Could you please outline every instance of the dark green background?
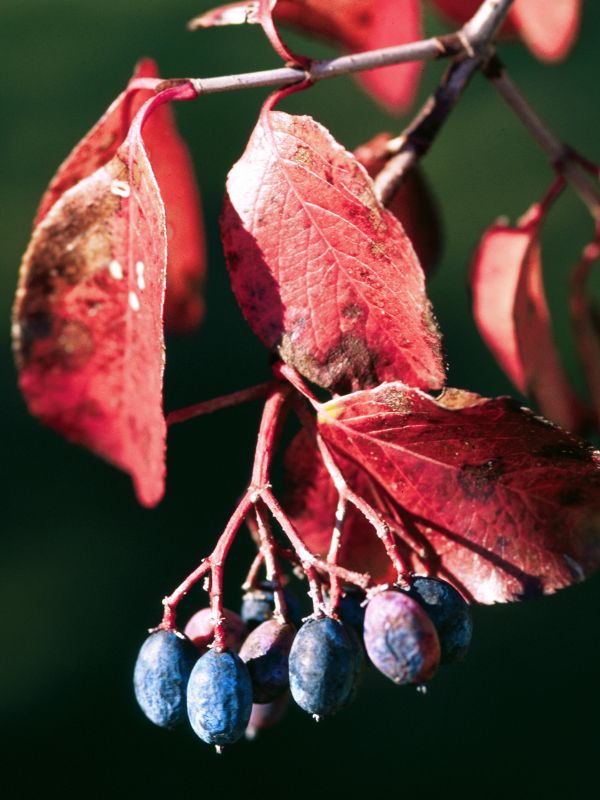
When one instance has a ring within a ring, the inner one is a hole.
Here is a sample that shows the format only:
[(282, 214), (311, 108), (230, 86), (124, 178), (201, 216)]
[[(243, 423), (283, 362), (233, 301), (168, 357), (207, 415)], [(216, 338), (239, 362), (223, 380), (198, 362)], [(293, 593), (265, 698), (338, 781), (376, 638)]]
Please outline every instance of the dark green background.
[[(183, 22), (211, 3), (191, 0), (93, 0), (1, 0), (0, 23), (2, 121), (0, 125), (0, 242), (2, 487), (0, 593), (3, 627), (0, 667), (3, 780), (10, 798), (39, 797), (58, 789), (64, 797), (174, 797), (263, 796), (426, 796), (459, 791), (463, 796), (580, 797), (597, 776), (600, 651), (598, 612), (600, 578), (542, 601), (475, 609), (476, 635), (465, 665), (442, 671), (424, 698), (370, 673), (353, 708), (318, 726), (294, 708), (277, 730), (228, 750), (220, 759), (188, 731), (165, 733), (147, 723), (135, 706), (131, 689), (132, 664), (147, 627), (157, 622), (161, 598), (211, 547), (248, 475), (259, 408), (232, 410), (175, 429), (170, 436), (167, 497), (155, 511), (138, 508), (127, 477), (43, 428), (28, 415), (17, 389), (9, 342), (9, 315), (19, 264), (39, 197), (58, 164), (124, 85), (138, 56), (154, 55), (165, 75), (214, 75), (278, 65), (258, 29), (234, 29), (188, 34)], [(447, 254), (430, 290), (445, 334), (453, 384), (490, 394), (511, 391), (477, 338), (468, 315), (464, 270), (480, 231), (499, 214), (518, 215), (542, 192), (551, 177), (542, 157), (483, 79), (476, 79), (427, 161), (427, 170), (441, 198), (447, 231)], [(253, 125), (263, 91), (213, 96), (177, 108), (180, 125), (192, 148), (206, 206), (210, 259), (207, 323), (195, 338), (169, 341), (165, 401), (170, 409), (266, 379), (267, 359), (242, 320), (228, 287), (216, 226), (226, 172), (241, 151)], [(600, 9), (587, 2), (584, 30), (576, 50), (564, 65), (546, 68), (515, 44), (501, 48), (514, 76), (554, 129), (592, 158), (600, 159), (598, 96)], [(313, 114), (351, 148), (381, 129), (399, 130), (402, 124), (379, 112), (351, 79), (335, 79), (289, 101), (286, 108)], [(568, 267), (591, 228), (578, 200), (568, 196), (553, 213), (546, 241), (549, 291), (564, 352), (570, 348), (564, 305)], [(227, 575), (228, 602), (233, 605), (250, 548), (243, 536)], [(443, 67), (431, 65), (420, 92), (424, 98)]]

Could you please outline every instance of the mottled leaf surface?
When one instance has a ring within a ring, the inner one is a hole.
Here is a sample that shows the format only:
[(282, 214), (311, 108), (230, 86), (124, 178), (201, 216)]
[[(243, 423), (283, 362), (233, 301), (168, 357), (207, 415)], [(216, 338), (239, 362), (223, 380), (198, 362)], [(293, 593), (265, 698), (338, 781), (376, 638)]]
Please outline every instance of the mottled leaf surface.
[(24, 257), (14, 313), (14, 333), (21, 388), (32, 413), (66, 437), (87, 447), (132, 474), (139, 501), (150, 507), (159, 501), (164, 491), (165, 423), (162, 410), (162, 383), (164, 359), (162, 312), (164, 296), (167, 249), (166, 215), (160, 193), (141, 136), (142, 125), (154, 107), (167, 99), (166, 94), (147, 101), (137, 114), (127, 137), (108, 162), (64, 192), (38, 224)]
[[(565, 58), (572, 47), (578, 35), (581, 15), (581, 0), (515, 0), (502, 31), (506, 35), (518, 34), (537, 57), (546, 61), (557, 61)], [(432, 0), (434, 5), (448, 18), (461, 24), (467, 21), (475, 12), (481, 4), (480, 0)]]
[(459, 390), (448, 390), (437, 400), (420, 391), (395, 383), (337, 398), (319, 407), (319, 430), (339, 461), (343, 472), (345, 460), (360, 466), (373, 480), (378, 490), (390, 499), (402, 523), (397, 526), (403, 538), (435, 553), (440, 569), (462, 591), (481, 603), (508, 601), (539, 593), (549, 593), (588, 576), (600, 563), (600, 455), (579, 440), (505, 398), (487, 399)]
[[(410, 170), (402, 183), (385, 206), (401, 223), (414, 248), (426, 276), (431, 275), (439, 260), (443, 245), (443, 229), (441, 215), (437, 201), (422, 170), (417, 166)], [(378, 175), (392, 155), (385, 149), (391, 138), (390, 134), (382, 133), (357, 148), (353, 153), (373, 179)]]
[(564, 372), (552, 333), (551, 322), (544, 289), (539, 237), (540, 225), (543, 217), (541, 207), (536, 204), (516, 228), (498, 222), (485, 232), (473, 262), (470, 279), (474, 317), (481, 335), (500, 365), (519, 391), (533, 398), (545, 416), (570, 430), (578, 430), (582, 424), (583, 413)]
[(310, 380), (326, 388), (341, 391), (375, 385), (383, 380), (398, 379), (422, 388), (440, 387), (445, 379), (438, 333), (425, 292), (423, 271), (400, 222), (375, 199), (371, 181), (353, 156), (339, 145), (327, 130), (310, 118), (271, 111), (266, 104), (244, 154), (229, 174), (222, 223), (223, 241), (234, 292), (249, 323), (261, 340)]
[[(280, 0), (276, 3), (268, 1), (262, 5), (272, 7), (272, 18), (275, 23), (287, 23), (302, 31), (325, 39), (351, 52), (388, 47), (422, 39), (420, 0), (299, 0)], [(413, 102), (418, 86), (422, 66), (420, 62), (412, 62), (363, 73), (357, 78), (371, 94), (389, 110), (395, 112), (406, 110)], [(264, 15), (259, 14), (259, 2), (241, 2), (218, 7), (193, 20), (192, 24), (194, 28), (262, 21), (266, 28)], [(284, 56), (286, 51), (281, 42), (276, 48)], [(267, 30), (270, 39), (275, 42), (272, 30)]]
[[(203, 309), (201, 287), (204, 277), (206, 260), (201, 203), (193, 166), (188, 149), (178, 133), (171, 109), (165, 105), (156, 109), (144, 126), (144, 144), (158, 184), (167, 215), (168, 257), (167, 291), (165, 305), (165, 323), (170, 330), (181, 332), (192, 330), (201, 320)], [(154, 88), (159, 83), (157, 66), (153, 60), (145, 59), (139, 62), (126, 90), (119, 95), (102, 117), (74, 148), (58, 169), (42, 199), (34, 225), (38, 224), (64, 192), (110, 161), (124, 142), (133, 119), (143, 104), (154, 95)]]

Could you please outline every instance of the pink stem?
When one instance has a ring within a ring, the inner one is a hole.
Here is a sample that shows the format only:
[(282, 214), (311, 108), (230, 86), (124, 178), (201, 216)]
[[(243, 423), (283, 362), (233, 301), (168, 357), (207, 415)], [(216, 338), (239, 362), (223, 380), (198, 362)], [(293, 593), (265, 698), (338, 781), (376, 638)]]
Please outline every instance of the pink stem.
[(305, 572), (312, 567), (327, 575), (336, 575), (346, 582), (364, 589), (368, 588), (370, 580), (369, 573), (359, 573), (328, 563), (317, 557), (306, 548), (295, 528), (268, 487), (261, 494), (261, 498), (267, 506), (289, 540), (298, 556)]
[(260, 503), (255, 504), (255, 512), (260, 540), (261, 553), (265, 564), (267, 580), (273, 585), (275, 610), (274, 615), (276, 619), (283, 621), (287, 621), (287, 608), (283, 590), (283, 584), (277, 561), (275, 554), (274, 541), (269, 522)]
[(183, 422), (198, 416), (212, 413), (219, 410), (249, 402), (267, 396), (273, 385), (270, 381), (269, 383), (264, 383), (192, 405), (170, 412), (167, 417), (167, 424), (169, 427), (175, 424)]

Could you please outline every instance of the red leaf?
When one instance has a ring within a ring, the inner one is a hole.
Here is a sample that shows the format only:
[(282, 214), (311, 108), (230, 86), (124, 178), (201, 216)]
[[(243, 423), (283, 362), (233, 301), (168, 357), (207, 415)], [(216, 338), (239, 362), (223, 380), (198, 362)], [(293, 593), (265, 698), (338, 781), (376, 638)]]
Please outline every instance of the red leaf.
[[(338, 495), (318, 452), (315, 439), (303, 430), (293, 440), (286, 453), (284, 462), (286, 493), (284, 504), (286, 512), (308, 549), (323, 558), (327, 556), (335, 523)], [(348, 505), (342, 529), (341, 545), (336, 562), (347, 569), (369, 573), (375, 582), (394, 582), (396, 574), (381, 543), (369, 523), (353, 506)], [(364, 497), (371, 500), (369, 479), (349, 461), (344, 460), (344, 471), (356, 489)]]
[[(442, 221), (438, 205), (424, 174), (419, 167), (415, 166), (406, 175), (403, 182), (386, 205), (388, 209), (402, 224), (413, 246), (426, 275), (430, 276), (439, 261), (443, 243)], [(356, 149), (353, 154), (365, 168), (371, 177), (375, 178), (388, 161), (391, 155), (385, 148), (391, 138), (390, 134), (382, 133)]]
[(586, 247), (581, 258), (572, 273), (571, 280), (570, 310), (577, 350), (584, 369), (586, 381), (590, 391), (596, 415), (600, 418), (600, 317), (598, 310), (589, 293), (587, 285), (590, 272), (594, 264), (600, 257), (600, 242), (598, 238)]
[(581, 15), (581, 0), (554, 0), (550, 3), (545, 0), (516, 0), (511, 15), (513, 23), (522, 39), (539, 59), (546, 61), (558, 61), (564, 59), (571, 49), (578, 35)]
[(229, 173), (222, 227), (224, 245), (234, 292), (251, 327), (263, 342), (310, 380), (336, 392), (373, 385), (387, 379), (399, 378), (422, 388), (440, 387), (444, 379), (439, 336), (425, 292), (422, 270), (404, 230), (393, 215), (383, 209), (374, 196), (370, 180), (355, 158), (338, 144), (325, 129), (309, 117), (298, 117), (272, 111), (266, 104), (244, 154)]
[[(382, 48), (422, 39), (420, 0), (303, 0), (279, 0), (272, 12), (275, 21), (289, 24), (307, 33), (316, 35), (334, 43), (351, 52)], [(359, 79), (370, 93), (391, 112), (405, 111), (414, 101), (422, 67), (420, 61), (382, 68), (361, 74)], [(241, 2), (219, 7), (192, 21), (192, 28), (208, 27), (246, 22), (259, 23), (258, 2)], [(293, 60), (299, 60), (279, 40), (277, 50), (284, 59), (291, 55)], [(275, 43), (272, 31), (269, 39)]]
[(448, 390), (437, 400), (397, 382), (332, 400), (320, 407), (319, 430), (335, 454), (342, 457), (340, 469), (349, 459), (370, 475), (380, 492), (391, 500), (404, 523), (397, 526), (407, 544), (416, 539), (424, 541), (436, 552), (442, 572), (458, 587), (483, 604), (511, 600), (534, 593), (550, 593), (586, 577), (600, 564), (600, 455), (580, 441), (506, 398), (488, 399), (457, 390)]
[(584, 413), (570, 386), (554, 342), (544, 289), (539, 239), (540, 227), (544, 217), (544, 208), (535, 204), (515, 229), (501, 222), (494, 224), (484, 235), (474, 259), (470, 279), (475, 320), (482, 337), (502, 368), (518, 390), (534, 399), (545, 416), (570, 430), (578, 431), (583, 423)]
[(173, 89), (149, 99), (135, 117), (127, 137), (108, 162), (64, 192), (38, 224), (24, 257), (14, 312), (16, 353), (20, 372), (20, 385), (32, 413), (68, 438), (85, 446), (132, 474), (139, 501), (148, 506), (156, 504), (163, 494), (166, 427), (162, 410), (162, 382), (164, 355), (162, 324), (162, 306), (164, 297), (167, 241), (164, 205), (141, 138), (141, 128), (152, 109), (174, 96)]
[[(203, 310), (201, 287), (205, 271), (205, 249), (201, 205), (192, 162), (188, 150), (177, 132), (171, 109), (163, 105), (153, 113), (144, 128), (144, 140), (149, 159), (152, 164), (166, 210), (169, 253), (165, 315), (167, 328), (179, 332), (189, 331), (199, 324)], [(156, 64), (150, 59), (145, 59), (138, 64), (128, 87), (111, 105), (105, 114), (75, 147), (59, 168), (42, 199), (34, 225), (38, 224), (64, 192), (111, 160), (124, 141), (134, 116), (145, 101), (154, 96), (154, 88), (159, 82)]]
[[(568, 53), (576, 40), (579, 29), (581, 13), (581, 0), (522, 0), (515, 0), (502, 31), (504, 35), (519, 35), (535, 55), (542, 60), (555, 61), (563, 59)], [(433, 0), (434, 4), (440, 11), (451, 19), (462, 24), (472, 16), (481, 4), (481, 0)]]

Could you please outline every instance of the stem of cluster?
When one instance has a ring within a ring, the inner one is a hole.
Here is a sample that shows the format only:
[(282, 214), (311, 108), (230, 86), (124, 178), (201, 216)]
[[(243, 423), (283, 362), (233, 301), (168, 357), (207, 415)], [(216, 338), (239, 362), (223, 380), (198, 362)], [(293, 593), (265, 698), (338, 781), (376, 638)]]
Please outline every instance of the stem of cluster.
[(175, 424), (187, 421), (198, 416), (209, 414), (219, 410), (231, 407), (262, 398), (267, 396), (273, 385), (272, 382), (260, 384), (235, 392), (205, 401), (170, 412), (167, 417), (167, 424), (169, 427)]

